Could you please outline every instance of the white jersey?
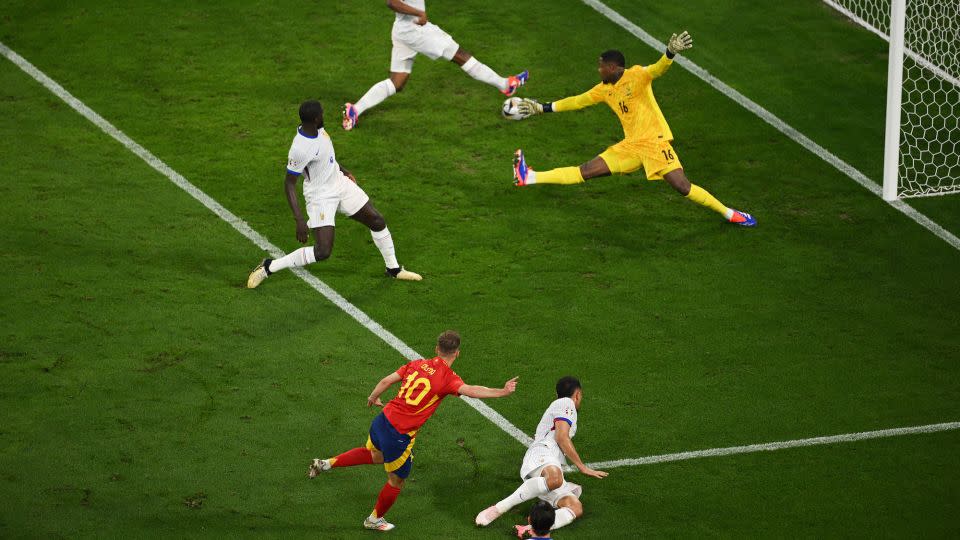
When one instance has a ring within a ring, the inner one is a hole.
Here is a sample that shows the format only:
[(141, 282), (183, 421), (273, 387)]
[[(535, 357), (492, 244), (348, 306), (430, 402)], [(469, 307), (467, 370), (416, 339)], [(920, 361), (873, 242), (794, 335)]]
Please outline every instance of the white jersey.
[(574, 402), (570, 397), (554, 400), (544, 413), (536, 429), (534, 440), (525, 454), (521, 467), (520, 474), (521, 478), (526, 479), (537, 473), (542, 467), (550, 465), (561, 467), (566, 464), (566, 459), (556, 440), (556, 434), (555, 427), (557, 422), (566, 422), (569, 426), (569, 437), (573, 437), (577, 430), (577, 410)]
[(542, 445), (546, 446), (562, 455), (562, 452), (559, 447), (555, 437), (555, 421), (565, 421), (570, 426), (569, 431), (569, 436), (573, 438), (577, 430), (577, 410), (573, 400), (568, 397), (564, 397), (553, 401), (544, 413), (536, 429), (534, 441), (532, 446), (538, 445)]
[[(401, 0), (402, 3), (413, 8), (421, 11), (425, 11), (425, 0)], [(396, 15), (396, 22), (405, 22), (416, 23), (418, 17), (414, 15), (410, 15), (397, 12)]]
[(303, 134), (298, 126), (297, 133), (292, 142), (288, 155), (287, 172), (298, 176), (303, 175), (303, 192), (306, 200), (336, 197), (344, 177), (336, 160), (334, 148), (327, 132), (321, 127), (316, 137), (309, 137)]

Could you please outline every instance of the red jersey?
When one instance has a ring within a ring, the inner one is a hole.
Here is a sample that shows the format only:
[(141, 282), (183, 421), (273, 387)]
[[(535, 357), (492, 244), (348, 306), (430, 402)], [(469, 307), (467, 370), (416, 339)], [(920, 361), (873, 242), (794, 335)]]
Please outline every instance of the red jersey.
[(422, 359), (412, 361), (400, 367), (396, 372), (403, 380), (397, 396), (384, 406), (383, 413), (393, 427), (400, 433), (409, 433), (418, 430), (436, 410), (443, 398), (448, 395), (459, 395), (458, 391), (465, 383), (439, 356), (429, 360)]

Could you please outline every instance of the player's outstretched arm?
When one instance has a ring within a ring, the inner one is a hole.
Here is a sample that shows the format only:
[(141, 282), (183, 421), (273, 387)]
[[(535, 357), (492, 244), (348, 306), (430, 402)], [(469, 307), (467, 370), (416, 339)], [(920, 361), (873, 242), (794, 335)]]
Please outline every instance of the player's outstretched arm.
[(571, 461), (582, 474), (597, 478), (603, 478), (607, 476), (607, 472), (595, 470), (588, 467), (584, 464), (575, 448), (569, 435), (569, 431), (570, 425), (561, 420), (555, 422), (555, 439), (566, 457)]
[(506, 382), (503, 388), (496, 389), (477, 385), (468, 385), (464, 384), (458, 391), (459, 395), (480, 399), (505, 397), (511, 394), (515, 391), (518, 377), (514, 377)]
[(289, 205), (296, 221), (296, 238), (302, 244), (307, 243), (309, 236), (309, 229), (301, 211), (297, 190), (297, 186), (299, 175), (292, 174), (288, 172), (285, 178), (285, 194)]
[(654, 64), (645, 67), (648, 74), (654, 79), (658, 78), (666, 72), (672, 64), (673, 58), (682, 51), (692, 48), (692, 37), (685, 31), (678, 35), (675, 32), (668, 41), (667, 47), (664, 55)]
[(369, 407), (374, 405), (379, 406), (383, 406), (380, 397), (390, 386), (400, 381), (401, 377), (395, 371), (385, 377), (377, 384), (368, 397), (367, 406)]
[(563, 112), (577, 110), (594, 105), (602, 101), (602, 95), (594, 89), (582, 94), (562, 99), (555, 102), (542, 104), (535, 99), (523, 98), (517, 107), (519, 112), (524, 118), (549, 112)]

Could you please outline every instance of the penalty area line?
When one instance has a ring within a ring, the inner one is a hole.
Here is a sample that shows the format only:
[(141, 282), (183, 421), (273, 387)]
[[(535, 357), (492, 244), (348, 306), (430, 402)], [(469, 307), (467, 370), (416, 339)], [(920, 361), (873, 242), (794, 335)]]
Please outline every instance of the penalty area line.
[(776, 451), (785, 449), (853, 442), (874, 439), (957, 430), (960, 429), (960, 421), (943, 423), (852, 433), (749, 445), (691, 451), (629, 459), (606, 461), (586, 464), (591, 468), (600, 470), (620, 467), (655, 464), (711, 457), (718, 457), (741, 454)]
[[(283, 251), (246, 223), (138, 143), (117, 128), (13, 50), (0, 41), (0, 53), (27, 74), (81, 115), (99, 128), (172, 182), (260, 248), (276, 258), (284, 255)], [(371, 332), (408, 359), (418, 359), (423, 357), (317, 277), (302, 268), (295, 268), (293, 273)], [(480, 400), (463, 396), (462, 400), (498, 427), (525, 446), (529, 446), (532, 439), (495, 410)]]
[[(678, 56), (675, 62), (770, 125), (786, 136), (823, 160), (883, 200), (881, 187), (861, 172), (809, 138), (755, 102), (745, 96), (685, 57)], [(664, 50), (665, 45), (641, 28), (599, 0), (580, 0), (585, 4), (645, 43), (655, 49)], [(960, 250), (960, 238), (908, 204), (899, 199), (888, 203), (893, 207), (949, 244), (955, 249)]]

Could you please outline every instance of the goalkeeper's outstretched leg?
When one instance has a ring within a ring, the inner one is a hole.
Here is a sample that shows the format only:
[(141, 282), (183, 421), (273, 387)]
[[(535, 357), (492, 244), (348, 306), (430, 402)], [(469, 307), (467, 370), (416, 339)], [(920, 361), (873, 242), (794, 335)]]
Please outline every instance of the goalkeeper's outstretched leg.
[(522, 148), (515, 151), (514, 162), (514, 185), (521, 186), (538, 183), (547, 184), (558, 184), (567, 185), (581, 183), (588, 179), (605, 176), (609, 176), (612, 174), (606, 162), (599, 156), (590, 161), (579, 166), (563, 167), (541, 172), (536, 172), (528, 166)]
[(753, 227), (757, 224), (756, 220), (751, 214), (730, 208), (723, 204), (707, 191), (699, 186), (691, 183), (687, 178), (682, 168), (663, 174), (663, 179), (679, 193), (694, 202), (711, 209), (720, 214), (729, 222), (743, 227)]

